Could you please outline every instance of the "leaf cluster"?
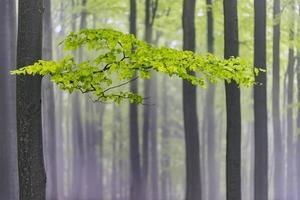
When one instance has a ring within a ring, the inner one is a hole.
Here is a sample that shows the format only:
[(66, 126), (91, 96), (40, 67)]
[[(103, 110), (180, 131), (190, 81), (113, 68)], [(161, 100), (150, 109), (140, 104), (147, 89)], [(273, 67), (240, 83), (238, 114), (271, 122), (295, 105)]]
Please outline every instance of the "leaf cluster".
[[(60, 88), (69, 92), (78, 91), (92, 95), (94, 101), (111, 102), (120, 103), (123, 99), (128, 99), (133, 103), (143, 103), (143, 98), (139, 95), (127, 90), (123, 91), (119, 89), (131, 81), (135, 81), (139, 78), (147, 79), (151, 77), (151, 71), (159, 72), (171, 76), (175, 76), (188, 81), (195, 85), (206, 87), (207, 82), (217, 83), (219, 81), (225, 80), (229, 82), (234, 81), (240, 85), (249, 86), (253, 85), (255, 81), (254, 77), (259, 71), (240, 58), (231, 58), (227, 60), (220, 59), (215, 56), (210, 54), (204, 55), (199, 55), (189, 51), (183, 51), (164, 47), (156, 48), (142, 41), (137, 39), (132, 35), (109, 29), (87, 29), (75, 33), (71, 32), (62, 43), (69, 55), (58, 61), (51, 61), (41, 60), (31, 65), (13, 71), (12, 74), (21, 75), (39, 75), (43, 76), (50, 75), (53, 82), (57, 84)], [(72, 52), (80, 48), (84, 48), (88, 51), (93, 51), (96, 56), (91, 59), (80, 62), (76, 62)]]

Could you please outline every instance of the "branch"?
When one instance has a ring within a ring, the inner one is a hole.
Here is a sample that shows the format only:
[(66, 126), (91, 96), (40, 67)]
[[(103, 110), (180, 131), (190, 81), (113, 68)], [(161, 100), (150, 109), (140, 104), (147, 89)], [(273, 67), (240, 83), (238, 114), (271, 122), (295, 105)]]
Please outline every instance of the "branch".
[(154, 4), (152, 1), (152, 18), (150, 24), (152, 26), (153, 26), (157, 13), (159, 0), (155, 0)]
[(137, 77), (135, 77), (132, 79), (128, 81), (118, 85), (110, 87), (103, 91), (103, 93), (104, 93), (110, 90), (121, 87), (125, 85), (138, 79), (138, 75)]

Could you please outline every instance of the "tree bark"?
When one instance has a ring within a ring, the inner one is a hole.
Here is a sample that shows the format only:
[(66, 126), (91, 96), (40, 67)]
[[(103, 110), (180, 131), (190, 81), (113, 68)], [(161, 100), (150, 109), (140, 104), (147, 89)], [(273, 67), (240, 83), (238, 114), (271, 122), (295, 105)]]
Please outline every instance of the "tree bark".
[(16, 89), (15, 77), (11, 76), (10, 72), (16, 64), (16, 2), (12, 0), (4, 0), (0, 2), (0, 23), (2, 27), (0, 31), (0, 89), (2, 96), (0, 99), (0, 131), (1, 129), (0, 138), (0, 178), (1, 176), (0, 185), (0, 199), (10, 199), (14, 200), (18, 198), (17, 173), (17, 154), (16, 131), (16, 116), (15, 103), (16, 99), (15, 95)]
[[(130, 199), (133, 200), (137, 200), (142, 199), (141, 196), (141, 169), (140, 164), (139, 141), (138, 118), (138, 109), (137, 105), (133, 104), (129, 104), (129, 118), (130, 122), (129, 126), (130, 136)], [(137, 34), (136, 23), (136, 17), (137, 13), (136, 6), (136, 0), (130, 0), (130, 33), (135, 35)], [(136, 81), (134, 81), (130, 83), (130, 91), (134, 93), (138, 93), (138, 86)]]
[[(201, 200), (201, 194), (202, 196), (201, 187), (200, 164), (200, 158), (199, 135), (198, 124), (196, 92), (196, 87), (187, 81), (183, 80), (183, 104), (184, 122), (185, 138), (186, 160), (186, 200)], [(183, 14), (182, 18), (183, 32), (183, 49), (188, 50), (195, 51), (195, 0), (184, 0), (183, 5)]]
[[(254, 117), (255, 145), (255, 149), (254, 186), (254, 196), (255, 200), (268, 200), (268, 147), (267, 106), (267, 80), (266, 73), (260, 73), (256, 78), (257, 85), (254, 86)], [(266, 0), (254, 0), (254, 14), (255, 18), (254, 31), (254, 66), (258, 66), (263, 69), (266, 69)]]
[[(42, 124), (41, 113), (41, 76), (17, 76), (17, 129), (18, 151), (19, 184), (19, 194), (20, 200), (41, 200), (45, 199), (46, 179), (43, 156)], [(19, 0), (18, 36), (17, 59), (17, 64), (18, 68), (32, 64), (41, 58), (42, 54), (42, 29), (43, 1), (41, 0)]]
[[(240, 90), (235, 82), (229, 83), (225, 82), (226, 98), (227, 122), (227, 134), (226, 139), (227, 143), (226, 148), (226, 176), (227, 198), (229, 200), (241, 200), (241, 115), (240, 94)], [(225, 48), (224, 46), (225, 51), (224, 55), (225, 59), (239, 56), (239, 48), (238, 25), (237, 4), (237, 0), (224, 0), (224, 9), (225, 39)]]

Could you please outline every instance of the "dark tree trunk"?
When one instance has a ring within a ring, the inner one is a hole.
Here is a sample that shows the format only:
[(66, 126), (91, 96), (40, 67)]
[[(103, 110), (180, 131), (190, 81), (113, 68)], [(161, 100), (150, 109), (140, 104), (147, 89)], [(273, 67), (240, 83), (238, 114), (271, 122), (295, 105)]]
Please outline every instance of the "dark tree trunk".
[[(137, 200), (142, 199), (141, 196), (142, 192), (141, 191), (142, 187), (141, 186), (141, 169), (140, 164), (139, 141), (138, 118), (138, 109), (137, 105), (133, 104), (129, 104), (129, 118), (130, 122), (129, 126), (130, 136), (130, 200)], [(136, 4), (136, 0), (130, 0), (130, 33), (135, 35), (137, 34), (136, 23), (136, 17), (137, 13)], [(134, 81), (130, 83), (130, 90), (135, 93), (139, 92), (138, 91), (138, 86), (136, 81)]]
[[(225, 82), (226, 94), (226, 99), (227, 121), (227, 132), (226, 139), (227, 143), (226, 148), (227, 148), (226, 157), (226, 176), (227, 198), (229, 200), (241, 200), (241, 117), (240, 94), (240, 90), (235, 82), (229, 83)], [(224, 0), (224, 9), (225, 39), (225, 50), (224, 57), (227, 59), (231, 57), (237, 57), (239, 54), (238, 22), (237, 7), (237, 0)]]
[(17, 173), (15, 173), (17, 170), (17, 149), (16, 136), (15, 95), (16, 88), (15, 77), (10, 76), (10, 71), (13, 70), (16, 63), (16, 2), (12, 0), (2, 0), (0, 3), (0, 23), (2, 28), (0, 30), (0, 89), (1, 93), (0, 104), (0, 131), (1, 129), (0, 138), (0, 178), (1, 176), (0, 185), (0, 199), (9, 199), (14, 200), (18, 198)]
[(294, 52), (294, 44), (292, 44), (296, 41), (294, 40), (295, 18), (295, 2), (296, 1), (292, 0), (290, 6), (290, 11), (289, 9), (290, 16), (289, 21), (290, 19), (289, 30), (289, 41), (288, 62), (287, 71), (288, 77), (287, 100), (287, 196), (286, 198), (291, 200), (296, 199), (295, 195), (296, 195), (295, 186), (294, 175), (295, 177), (294, 171), (295, 173), (295, 146), (293, 140), (294, 136), (293, 123), (293, 109), (290, 107), (293, 103), (294, 70), (295, 59), (293, 58), (295, 57)]
[[(216, 145), (215, 119), (214, 111), (215, 99), (215, 86), (209, 83), (206, 95), (205, 121), (206, 123), (205, 128), (206, 128), (205, 132), (207, 136), (207, 152), (208, 164), (207, 162), (208, 168), (208, 198), (211, 200), (215, 200), (219, 199), (219, 194), (218, 174), (216, 156), (216, 151), (215, 153)], [(207, 52), (214, 54), (214, 23), (213, 8), (213, 4), (212, 0), (206, 0), (207, 12)]]
[[(43, 156), (42, 124), (41, 113), (41, 76), (17, 76), (17, 122), (18, 156), (19, 178), (19, 192), (20, 200), (41, 200), (45, 199), (46, 179)], [(43, 0), (19, 0), (18, 38), (17, 57), (17, 64), (18, 68), (32, 64), (41, 58), (42, 52), (42, 26), (43, 4)]]
[(281, 10), (280, 0), (274, 0), (273, 13), (273, 18), (274, 22), (273, 29), (273, 77), (272, 100), (273, 122), (274, 144), (274, 195), (275, 199), (284, 199), (284, 188), (282, 184), (284, 183), (284, 162), (283, 147), (281, 131), (280, 110), (280, 22), (281, 24), (280, 17), (280, 8)]
[[(44, 143), (45, 165), (47, 178), (46, 191), (46, 195), (47, 199), (58, 199), (57, 186), (57, 174), (56, 143), (55, 118), (55, 111), (54, 96), (53, 85), (49, 79), (50, 78), (45, 78), (42, 82), (42, 103), (43, 131)], [(44, 4), (45, 8), (43, 20), (43, 59), (50, 60), (52, 59), (52, 32), (51, 9), (51, 4), (50, 0), (44, 0)]]
[[(198, 124), (196, 92), (196, 87), (187, 81), (183, 81), (183, 103), (184, 123), (185, 137), (186, 159), (186, 200), (200, 200), (202, 195), (201, 188), (200, 163), (200, 158), (199, 135)], [(183, 5), (183, 14), (182, 18), (183, 32), (183, 49), (188, 50), (195, 51), (195, 0), (184, 0)]]
[[(257, 85), (254, 86), (254, 113), (255, 149), (254, 186), (254, 196), (255, 200), (268, 200), (268, 148), (267, 107), (267, 80), (266, 73), (260, 73), (256, 78)], [(254, 66), (257, 66), (263, 69), (266, 69), (266, 0), (254, 0), (254, 13), (255, 17), (254, 34)]]

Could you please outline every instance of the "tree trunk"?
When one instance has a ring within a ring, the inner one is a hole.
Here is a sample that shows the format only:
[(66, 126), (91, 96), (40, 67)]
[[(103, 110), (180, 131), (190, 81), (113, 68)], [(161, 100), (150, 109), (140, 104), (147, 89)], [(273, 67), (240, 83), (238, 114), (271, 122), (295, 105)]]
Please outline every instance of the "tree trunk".
[[(133, 104), (129, 104), (129, 118), (130, 122), (129, 126), (130, 136), (130, 200), (137, 200), (142, 199), (141, 196), (141, 169), (140, 165), (139, 142), (138, 119), (138, 109), (137, 105)], [(136, 35), (137, 31), (136, 30), (136, 17), (137, 13), (136, 8), (136, 0), (130, 0), (130, 33)], [(130, 91), (136, 94), (138, 90), (138, 86), (136, 81), (134, 81), (130, 83)]]
[[(257, 85), (254, 86), (254, 114), (255, 148), (255, 159), (254, 186), (254, 196), (255, 200), (268, 200), (268, 148), (267, 107), (267, 80), (266, 73), (260, 73), (256, 78)], [(254, 35), (254, 66), (258, 66), (263, 69), (266, 69), (266, 0), (254, 0), (254, 12), (255, 16)]]
[(157, 75), (153, 73), (151, 80), (151, 98), (154, 102), (154, 106), (152, 107), (150, 115), (151, 119), (150, 127), (151, 133), (150, 131), (151, 153), (151, 198), (154, 199), (159, 199), (159, 193), (158, 189), (159, 184), (158, 177), (158, 162), (157, 141), (157, 108), (158, 104), (157, 99)]
[(117, 145), (118, 135), (120, 131), (120, 109), (118, 108), (114, 105), (113, 110), (113, 116), (112, 125), (113, 123), (112, 132), (112, 158), (111, 156), (112, 162), (111, 181), (111, 192), (110, 190), (111, 196), (111, 200), (117, 200), (118, 193), (117, 180)]
[[(81, 5), (82, 7), (80, 21), (80, 30), (87, 28), (87, 12), (85, 7), (87, 3), (87, 0), (81, 0)], [(83, 49), (81, 48), (79, 48), (78, 55), (79, 62), (82, 62), (83, 60)]]
[(280, 17), (280, 8), (281, 10), (280, 0), (274, 0), (273, 13), (273, 19), (275, 23), (273, 25), (273, 73), (272, 104), (273, 118), (272, 116), (273, 121), (274, 147), (274, 195), (275, 199), (284, 199), (284, 188), (282, 184), (284, 183), (284, 161), (282, 137), (281, 133), (280, 108), (280, 22), (281, 24)]
[[(226, 96), (227, 123), (227, 134), (226, 139), (227, 143), (226, 148), (227, 149), (226, 156), (226, 176), (227, 198), (229, 200), (241, 200), (241, 117), (240, 94), (240, 90), (235, 82), (229, 83), (225, 82)], [(225, 48), (224, 58), (227, 59), (232, 56), (236, 58), (239, 54), (238, 22), (237, 7), (237, 0), (224, 0), (224, 10), (225, 38)]]
[[(205, 130), (207, 141), (207, 152), (208, 164), (207, 162), (208, 168), (208, 198), (211, 200), (219, 200), (219, 192), (218, 175), (216, 155), (215, 148), (216, 150), (216, 143), (215, 120), (214, 110), (215, 100), (215, 86), (209, 83), (206, 95), (205, 121), (206, 123), (205, 128), (207, 129)], [(206, 0), (207, 18), (207, 52), (214, 54), (214, 23), (213, 8), (213, 4), (212, 0)]]
[(83, 134), (82, 120), (81, 111), (81, 103), (79, 94), (75, 93), (73, 97), (72, 108), (72, 124), (73, 146), (73, 161), (72, 166), (73, 164), (72, 182), (71, 197), (74, 199), (78, 198), (80, 199), (82, 198), (82, 194), (83, 188), (82, 190), (83, 172), (84, 154), (83, 139), (84, 135)]
[[(300, 50), (298, 46), (297, 51), (297, 69), (296, 67), (297, 73), (297, 85), (298, 91), (297, 98), (299, 103), (300, 101)], [(297, 130), (298, 130), (297, 134), (296, 151), (298, 154), (300, 151), (300, 138), (299, 134), (300, 126), (300, 108), (298, 108), (297, 113)], [(297, 179), (297, 183), (296, 183), (299, 188), (300, 184), (300, 160), (299, 156), (296, 156), (296, 164), (297, 176), (296, 174)], [(297, 193), (298, 199), (300, 199), (300, 191), (298, 188)], [(300, 37), (300, 26), (298, 26), (298, 36), (296, 37)]]
[[(41, 200), (45, 199), (46, 179), (43, 156), (42, 124), (41, 113), (41, 76), (17, 76), (17, 124), (18, 156), (19, 178), (19, 194), (20, 200)], [(17, 57), (17, 64), (18, 68), (32, 64), (41, 58), (42, 50), (42, 26), (43, 4), (43, 0), (19, 0), (18, 38)]]
[[(184, 123), (185, 137), (186, 159), (186, 200), (200, 200), (202, 195), (201, 188), (200, 163), (200, 158), (199, 135), (198, 124), (196, 92), (196, 87), (187, 81), (183, 80), (183, 103)], [(195, 51), (195, 0), (184, 0), (183, 5), (183, 14), (182, 18), (183, 32), (183, 49), (188, 50)]]
[[(148, 116), (143, 116), (148, 118), (149, 130), (145, 130), (147, 134), (150, 134), (150, 141), (151, 163), (150, 174), (151, 176), (151, 196), (150, 199), (159, 199), (158, 188), (158, 169), (157, 146), (157, 78), (155, 73), (153, 73), (151, 80), (145, 80), (145, 97), (150, 97), (150, 104), (155, 104), (152, 106), (149, 105), (145, 106), (146, 111), (148, 111)], [(154, 0), (145, 0), (145, 39), (150, 45), (153, 41), (153, 24), (155, 16), (155, 9), (157, 9), (155, 4), (158, 0), (154, 3)], [(145, 193), (144, 197), (146, 198), (150, 196), (148, 191), (147, 193), (147, 185), (148, 177), (147, 179), (147, 172), (145, 175), (146, 179), (144, 181), (146, 184), (144, 188)]]
[(119, 138), (118, 151), (118, 156), (119, 154), (118, 161), (118, 176), (119, 200), (127, 200), (128, 198), (126, 191), (127, 191), (126, 184), (126, 174), (127, 176), (126, 170), (125, 170), (127, 166), (126, 167), (127, 162), (124, 159), (124, 139), (122, 122), (123, 122), (122, 118), (121, 113), (118, 114), (120, 115), (117, 119), (119, 120), (115, 123), (118, 123), (120, 126)]
[(290, 106), (293, 104), (293, 100), (294, 72), (294, 67), (295, 61), (294, 56), (295, 58), (294, 51), (294, 44), (292, 44), (296, 41), (294, 40), (295, 24), (295, 2), (296, 1), (292, 0), (290, 6), (289, 15), (290, 13), (289, 34), (289, 41), (288, 62), (287, 71), (288, 77), (287, 100), (287, 196), (286, 198), (291, 200), (296, 199), (295, 194), (296, 196), (295, 186), (294, 175), (295, 177), (294, 171), (295, 173), (295, 146), (293, 140), (294, 136), (293, 123), (293, 110)]
[[(42, 82), (42, 103), (43, 131), (44, 143), (45, 165), (47, 178), (46, 191), (46, 195), (47, 199), (58, 199), (57, 186), (57, 174), (56, 143), (55, 118), (55, 110), (54, 97), (53, 84), (48, 78), (44, 78)], [(43, 59), (52, 60), (52, 32), (51, 9), (51, 4), (50, 0), (44, 0), (44, 4), (45, 8), (43, 20)]]
[(15, 94), (16, 88), (15, 78), (10, 75), (10, 72), (16, 64), (16, 57), (15, 53), (16, 51), (16, 2), (12, 0), (4, 0), (0, 2), (0, 23), (2, 27), (0, 31), (0, 89), (2, 96), (0, 99), (0, 131), (1, 129), (0, 138), (0, 178), (1, 176), (0, 185), (0, 199), (9, 199), (14, 200), (18, 198), (17, 174), (15, 173), (17, 170), (17, 152), (16, 133), (15, 98), (16, 100)]
[[(73, 97), (72, 108), (74, 114), (73, 115), (73, 135), (74, 139), (73, 148), (74, 155), (73, 168), (73, 194), (73, 198), (83, 198), (84, 196), (84, 189), (85, 189), (84, 185), (85, 169), (84, 171), (85, 159), (86, 161), (85, 157), (84, 140), (85, 142), (84, 135), (84, 131), (82, 115), (81, 108), (81, 100), (79, 94), (75, 94)], [(82, 8), (80, 15), (80, 30), (86, 28), (87, 24), (87, 14), (85, 10), (85, 5), (86, 7), (87, 0), (81, 0), (81, 4)], [(79, 63), (83, 61), (83, 53), (82, 48), (80, 48), (78, 54)]]
[(161, 200), (171, 200), (169, 195), (170, 195), (169, 191), (170, 177), (170, 159), (169, 150), (170, 152), (169, 146), (170, 148), (169, 140), (170, 135), (169, 124), (168, 112), (169, 106), (168, 108), (168, 103), (169, 97), (168, 99), (167, 84), (167, 80), (165, 76), (164, 76), (162, 84), (162, 111), (161, 109), (162, 115), (162, 140), (161, 149), (162, 153), (161, 164), (161, 193), (160, 191), (161, 196)]

